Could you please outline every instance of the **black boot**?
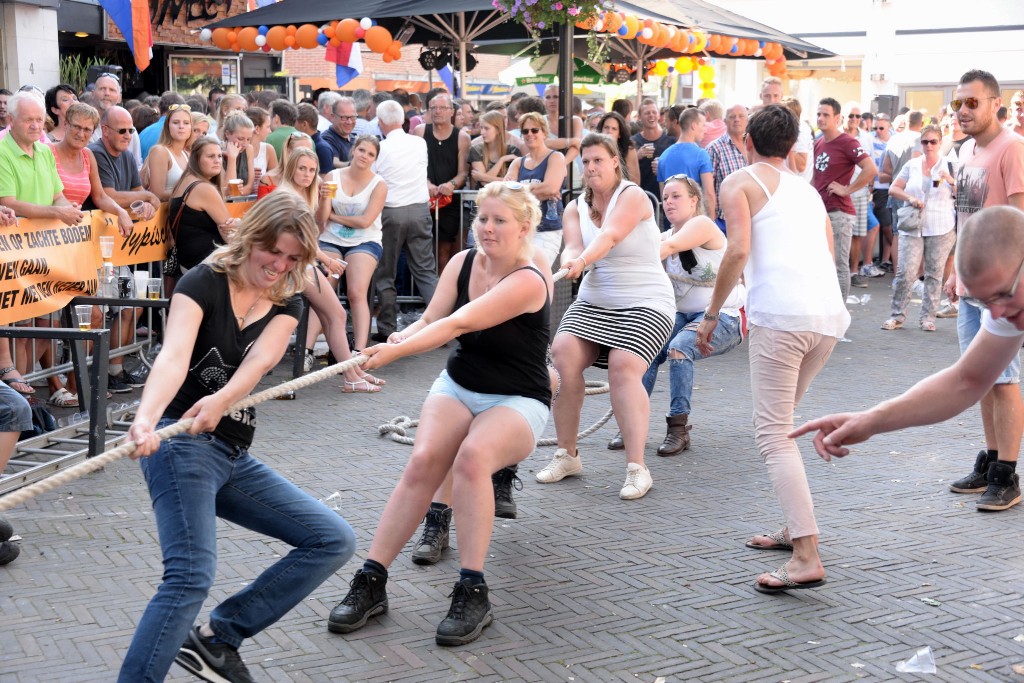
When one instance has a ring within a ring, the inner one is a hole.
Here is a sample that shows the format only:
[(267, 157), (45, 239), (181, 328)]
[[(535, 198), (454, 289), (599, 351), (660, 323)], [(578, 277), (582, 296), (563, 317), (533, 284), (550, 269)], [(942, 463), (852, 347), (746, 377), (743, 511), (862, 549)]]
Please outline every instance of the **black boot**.
[(1021, 502), (1021, 493), (1018, 476), (1011, 465), (996, 460), (989, 465), (987, 476), (987, 488), (977, 502), (976, 506), (979, 511), (1003, 511)]
[(452, 509), (446, 506), (442, 508), (439, 504), (432, 503), (424, 519), (424, 531), (412, 554), (412, 560), (415, 564), (424, 565), (436, 564), (441, 558), (443, 551), (449, 548), (450, 525), (452, 517)]
[(512, 491), (513, 487), (522, 491), (522, 483), (517, 474), (517, 466), (503, 468), (492, 475), (492, 481), (494, 493), (495, 517), (507, 519), (517, 519), (517, 506), (514, 500)]
[(488, 587), (483, 583), (475, 584), (469, 579), (464, 579), (456, 583), (451, 595), (452, 603), (447, 615), (437, 628), (435, 640), (438, 645), (447, 646), (464, 645), (476, 640), (484, 628), (492, 622), (493, 618), (488, 598)]
[(662, 443), (657, 450), (657, 454), (661, 456), (670, 456), (675, 455), (689, 448), (691, 443), (689, 432), (693, 426), (687, 425), (689, 415), (685, 414), (667, 417), (667, 433)]
[(335, 633), (349, 633), (364, 626), (369, 617), (385, 613), (388, 609), (388, 600), (386, 592), (386, 575), (359, 569), (350, 583), (350, 590), (343, 600), (331, 612), (328, 623), (328, 631)]
[(607, 445), (607, 449), (612, 450), (624, 450), (625, 447), (621, 432), (622, 431), (618, 431), (613, 438), (609, 441)]
[(9, 521), (5, 517), (0, 517), (0, 543), (8, 541), (13, 536), (13, 528)]
[(986, 490), (987, 484), (987, 475), (990, 463), (996, 460), (995, 456), (990, 457), (986, 449), (982, 449), (977, 456), (973, 471), (968, 475), (951, 483), (949, 487), (951, 492), (960, 493), (979, 493)]

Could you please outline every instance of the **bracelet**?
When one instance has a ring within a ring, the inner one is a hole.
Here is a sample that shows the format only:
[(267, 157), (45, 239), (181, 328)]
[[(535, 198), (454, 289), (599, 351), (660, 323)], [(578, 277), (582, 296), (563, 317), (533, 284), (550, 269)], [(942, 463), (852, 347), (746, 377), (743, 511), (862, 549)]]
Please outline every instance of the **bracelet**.
[(588, 264), (586, 260), (581, 255), (577, 257), (577, 259), (583, 261), (584, 265), (584, 269), (588, 267)]

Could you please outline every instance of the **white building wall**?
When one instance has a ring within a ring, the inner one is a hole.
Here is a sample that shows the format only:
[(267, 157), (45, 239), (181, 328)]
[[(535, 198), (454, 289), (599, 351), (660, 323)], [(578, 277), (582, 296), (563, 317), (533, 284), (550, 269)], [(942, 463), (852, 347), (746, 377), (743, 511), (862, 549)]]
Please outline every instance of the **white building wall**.
[(3, 86), (13, 91), (22, 85), (31, 84), (45, 90), (60, 82), (57, 13), (56, 9), (19, 4), (0, 4), (0, 21), (2, 41), (0, 52), (3, 61), (0, 76)]

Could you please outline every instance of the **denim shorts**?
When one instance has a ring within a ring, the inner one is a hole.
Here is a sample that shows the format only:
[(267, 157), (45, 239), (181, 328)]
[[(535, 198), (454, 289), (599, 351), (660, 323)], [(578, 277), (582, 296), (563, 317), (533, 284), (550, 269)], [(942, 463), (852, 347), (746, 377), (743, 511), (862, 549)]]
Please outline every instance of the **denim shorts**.
[(32, 429), (32, 413), (28, 401), (5, 383), (0, 383), (0, 432), (22, 432)]
[[(965, 352), (970, 344), (979, 332), (981, 325), (982, 310), (977, 307), (966, 302), (961, 299), (957, 321), (957, 329), (961, 355)], [(995, 384), (1019, 384), (1021, 363), (1019, 352), (997, 379)]]
[(377, 261), (381, 260), (383, 253), (383, 248), (381, 244), (376, 242), (364, 242), (354, 246), (344, 247), (321, 240), (318, 246), (324, 251), (328, 251), (340, 254), (343, 260), (351, 253), (366, 253), (372, 255)]
[(536, 440), (543, 434), (549, 415), (549, 408), (538, 400), (521, 396), (479, 393), (468, 390), (452, 380), (446, 370), (443, 370), (430, 389), (429, 395), (439, 394), (450, 396), (461, 402), (474, 417), (487, 410), (496, 407), (507, 407), (521, 414), (527, 422), (533, 433)]

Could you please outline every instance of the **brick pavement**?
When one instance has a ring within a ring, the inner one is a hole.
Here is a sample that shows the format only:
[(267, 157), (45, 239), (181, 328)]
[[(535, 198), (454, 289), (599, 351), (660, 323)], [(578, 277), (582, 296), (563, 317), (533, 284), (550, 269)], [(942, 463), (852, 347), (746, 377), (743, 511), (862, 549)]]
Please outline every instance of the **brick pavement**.
[[(1023, 631), (1024, 507), (993, 515), (975, 512), (972, 497), (950, 494), (946, 483), (966, 472), (982, 442), (977, 409), (942, 425), (878, 437), (844, 461), (826, 465), (802, 442), (822, 533), (821, 547), (830, 582), (820, 589), (768, 597), (752, 591), (754, 576), (784, 561), (787, 555), (744, 548), (750, 533), (778, 528), (781, 515), (752, 442), (745, 345), (730, 354), (698, 364), (692, 451), (671, 459), (656, 457), (667, 400), (667, 375), (656, 389), (648, 452), (655, 487), (642, 501), (620, 501), (616, 495), (624, 477), (623, 457), (602, 447), (613, 431), (609, 425), (581, 444), (585, 475), (542, 487), (531, 475), (545, 464), (552, 449), (536, 453), (524, 464), (519, 520), (497, 520), (487, 572), (496, 621), (475, 644), (450, 650), (434, 645), (433, 631), (445, 612), (458, 565), (454, 552), (435, 567), (414, 567), (405, 552), (391, 568), (391, 612), (349, 637), (328, 634), (324, 623), (365, 554), (379, 514), (411, 449), (377, 437), (375, 425), (397, 414), (415, 414), (445, 352), (399, 362), (381, 373), (390, 383), (379, 395), (340, 395), (338, 380), (303, 391), (298, 400), (261, 406), (256, 453), (320, 498), (340, 491), (341, 511), (358, 533), (357, 558), (282, 621), (244, 645), (242, 653), (259, 681), (656, 681), (797, 681), (896, 680), (894, 664), (930, 644), (938, 664), (937, 681), (1023, 681), (1009, 667), (1024, 660), (1024, 643), (1012, 640)], [(121, 462), (9, 513), (24, 539), (21, 559), (0, 571), (0, 682), (112, 681), (140, 613), (161, 575), (155, 529), (141, 477), (132, 462)], [(868, 405), (901, 389), (956, 358), (955, 321), (939, 321), (938, 333), (878, 330), (888, 311), (888, 278), (871, 280), (869, 304), (853, 307), (852, 344), (840, 344), (798, 411), (802, 417)], [(252, 578), (254, 571), (285, 551), (282, 545), (224, 523), (221, 534), (219, 576), (207, 607)], [(607, 409), (607, 396), (587, 398), (582, 421), (589, 425)], [(173, 667), (169, 681), (192, 680)]]

